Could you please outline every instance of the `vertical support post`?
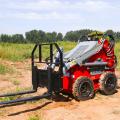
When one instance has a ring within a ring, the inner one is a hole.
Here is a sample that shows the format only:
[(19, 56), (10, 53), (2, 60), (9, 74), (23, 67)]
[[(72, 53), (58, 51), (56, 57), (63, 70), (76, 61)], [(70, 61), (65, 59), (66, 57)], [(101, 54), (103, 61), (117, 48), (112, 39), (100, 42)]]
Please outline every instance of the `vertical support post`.
[(33, 90), (37, 91), (38, 85), (38, 79), (37, 68), (38, 67), (34, 66), (32, 68), (32, 80)]
[(53, 44), (50, 44), (50, 64), (54, 63), (53, 62)]
[(53, 87), (52, 84), (53, 83), (52, 80), (52, 70), (51, 65), (53, 62), (53, 44), (50, 44), (50, 65), (48, 67), (48, 93), (51, 94), (52, 94)]
[(60, 53), (60, 71), (61, 77), (63, 74), (63, 55), (61, 51)]
[[(57, 44), (55, 42), (55, 45), (60, 55), (60, 66), (59, 71), (60, 69), (59, 78), (62, 79), (61, 76), (63, 76), (63, 53)], [(63, 83), (62, 82), (64, 81), (60, 80), (59, 81), (59, 89), (62, 88)]]
[(52, 94), (53, 87), (52, 84), (53, 83), (52, 80), (52, 69), (49, 65), (48, 67), (48, 93), (51, 94)]
[(40, 44), (39, 46), (39, 62), (43, 61), (42, 60), (42, 48)]
[(60, 54), (60, 73), (62, 77), (63, 74), (63, 53), (57, 44), (55, 42), (55, 45), (57, 49)]
[(37, 44), (36, 44), (33, 49), (32, 54), (31, 52), (31, 56), (32, 68), (34, 65), (34, 54), (37, 47)]
[(34, 56), (35, 50), (36, 50), (38, 45), (36, 44), (34, 47), (32, 52), (31, 55), (32, 69), (32, 80), (33, 90), (36, 90), (37, 91), (38, 84), (37, 79), (37, 68), (34, 64)]

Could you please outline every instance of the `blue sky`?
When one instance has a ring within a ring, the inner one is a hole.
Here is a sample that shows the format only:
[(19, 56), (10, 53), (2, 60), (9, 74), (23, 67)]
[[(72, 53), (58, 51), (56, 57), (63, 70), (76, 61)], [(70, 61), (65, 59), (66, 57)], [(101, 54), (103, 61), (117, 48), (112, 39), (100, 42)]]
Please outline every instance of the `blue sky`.
[(120, 31), (120, 1), (118, 0), (0, 0), (0, 34), (3, 33), (12, 34), (16, 33), (20, 33), (24, 34), (27, 31), (34, 29), (40, 29), (46, 31), (52, 32), (53, 31), (62, 32), (64, 35), (67, 31), (72, 30), (77, 30), (87, 28), (95, 29), (99, 30), (104, 31), (108, 29), (112, 29), (116, 31)]

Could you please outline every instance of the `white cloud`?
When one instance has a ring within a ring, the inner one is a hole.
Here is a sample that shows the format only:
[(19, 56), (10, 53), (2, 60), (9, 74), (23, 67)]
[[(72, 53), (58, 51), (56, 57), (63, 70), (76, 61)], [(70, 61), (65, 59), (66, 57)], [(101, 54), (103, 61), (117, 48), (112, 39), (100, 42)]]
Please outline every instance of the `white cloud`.
[(10, 2), (8, 8), (14, 9), (27, 10), (54, 10), (61, 6), (62, 4), (63, 3), (57, 0), (51, 0), (53, 1), (47, 0), (39, 0), (33, 1), (34, 0), (30, 1), (23, 1), (25, 2), (21, 1), (23, 2), (19, 1), (13, 2), (15, 1), (12, 2), (11, 0), (11, 4)]
[[(75, 1), (73, 2), (68, 1), (52, 0), (40, 0), (32, 1), (34, 0), (26, 1), (19, 1), (15, 0), (11, 1), (5, 0), (6, 1), (2, 3), (0, 7), (1, 7), (2, 11), (0, 13), (5, 15), (0, 16), (4, 18), (7, 17), (9, 17), (33, 20), (44, 19), (57, 19), (61, 20), (70, 19), (68, 20), (78, 19), (82, 21), (83, 21), (84, 13), (91, 14), (93, 13), (94, 14), (98, 12), (103, 12), (110, 9), (115, 9), (107, 2), (99, 0), (94, 1), (92, 0)], [(8, 2), (8, 4), (5, 3)]]
[(8, 8), (14, 9), (25, 10), (37, 10), (35, 11), (39, 10), (44, 11), (42, 10), (47, 11), (52, 11), (50, 10), (54, 11), (67, 10), (80, 10), (95, 11), (109, 8), (113, 7), (110, 3), (104, 0), (83, 0), (79, 1), (77, 0), (73, 2), (68, 1), (56, 0), (39, 0), (33, 1), (34, 0), (30, 1), (23, 1), (25, 2), (18, 1), (14, 2), (10, 1), (8, 5)]
[(0, 14), (0, 18), (2, 19), (6, 18), (7, 19), (14, 19), (15, 17), (15, 19), (30, 20), (57, 20), (62, 21), (60, 20), (65, 21), (70, 20), (68, 21), (75, 20), (80, 20), (80, 22), (84, 21), (84, 19), (82, 18), (83, 17), (77, 14), (75, 14), (71, 13), (73, 14), (69, 13), (61, 13), (53, 12), (42, 14), (43, 13), (31, 12), (24, 12), (26, 13), (21, 12), (17, 13), (16, 12), (14, 13), (6, 14), (2, 15), (4, 14)]
[[(120, 8), (120, 1), (116, 0), (114, 2), (111, 0), (73, 0), (75, 1), (69, 0), (11, 0), (0, 0), (0, 19), (4, 21), (4, 20), (8, 21), (11, 20), (16, 22), (17, 21), (22, 21), (22, 24), (27, 24), (24, 21), (30, 20), (29, 21), (28, 27), (30, 23), (35, 26), (36, 24), (44, 27), (47, 28), (47, 25), (52, 28), (54, 24), (55, 27), (56, 25), (55, 29), (59, 29), (63, 31), (63, 30), (72, 29), (87, 28), (98, 28), (102, 29), (102, 28), (106, 29), (110, 26), (112, 28), (116, 28), (114, 29), (120, 28), (119, 24), (120, 18), (120, 12), (119, 14)], [(16, 25), (14, 26), (18, 26), (20, 25)]]

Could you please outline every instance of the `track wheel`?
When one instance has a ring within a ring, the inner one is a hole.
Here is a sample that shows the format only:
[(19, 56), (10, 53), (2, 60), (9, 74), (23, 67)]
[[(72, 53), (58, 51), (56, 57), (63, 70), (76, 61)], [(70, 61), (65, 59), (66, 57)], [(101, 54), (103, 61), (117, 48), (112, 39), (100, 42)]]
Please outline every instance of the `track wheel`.
[(115, 93), (117, 85), (117, 79), (115, 74), (111, 72), (108, 72), (104, 73), (101, 77), (99, 83), (100, 81), (100, 89), (101, 93), (105, 94), (106, 95), (111, 95)]
[(79, 101), (80, 100), (87, 100), (91, 98), (93, 98), (94, 94), (94, 91), (92, 79), (91, 81), (89, 78), (85, 77), (80, 77), (74, 82), (73, 87), (73, 95), (75, 98), (75, 99)]

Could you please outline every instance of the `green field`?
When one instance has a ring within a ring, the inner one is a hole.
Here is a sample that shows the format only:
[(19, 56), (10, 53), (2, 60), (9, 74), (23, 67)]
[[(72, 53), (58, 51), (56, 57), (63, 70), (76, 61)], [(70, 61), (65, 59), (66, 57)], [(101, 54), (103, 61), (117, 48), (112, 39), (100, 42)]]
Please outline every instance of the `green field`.
[[(20, 44), (4, 43), (0, 43), (0, 58), (3, 59), (13, 61), (22, 61), (31, 57), (31, 53), (34, 46), (34, 44)], [(61, 47), (62, 45), (65, 51), (69, 50), (75, 46), (77, 44), (74, 42), (58, 42), (58, 43)], [(46, 57), (49, 51), (49, 48), (46, 46), (45, 48), (44, 46), (43, 52)]]
[(117, 64), (117, 69), (120, 69), (120, 42), (117, 42), (115, 46), (115, 53), (117, 57), (118, 65)]
[[(34, 46), (34, 44), (20, 44), (4, 43), (0, 43), (0, 58), (1, 60), (16, 61), (22, 61), (26, 59), (29, 59), (31, 56), (31, 52)], [(77, 43), (73, 42), (69, 42), (65, 41), (66, 42), (59, 42), (57, 43), (61, 46), (63, 46), (65, 52), (66, 51), (67, 51), (73, 48)], [(118, 42), (117, 44), (116, 42), (115, 51), (116, 55), (118, 59), (118, 67), (116, 68), (120, 69), (120, 63), (119, 65), (120, 61), (120, 42)], [(43, 51), (43, 52), (46, 57), (49, 51), (49, 48), (47, 47), (45, 47)], [(2, 72), (6, 71), (4, 67), (2, 65), (1, 68), (4, 71)]]

